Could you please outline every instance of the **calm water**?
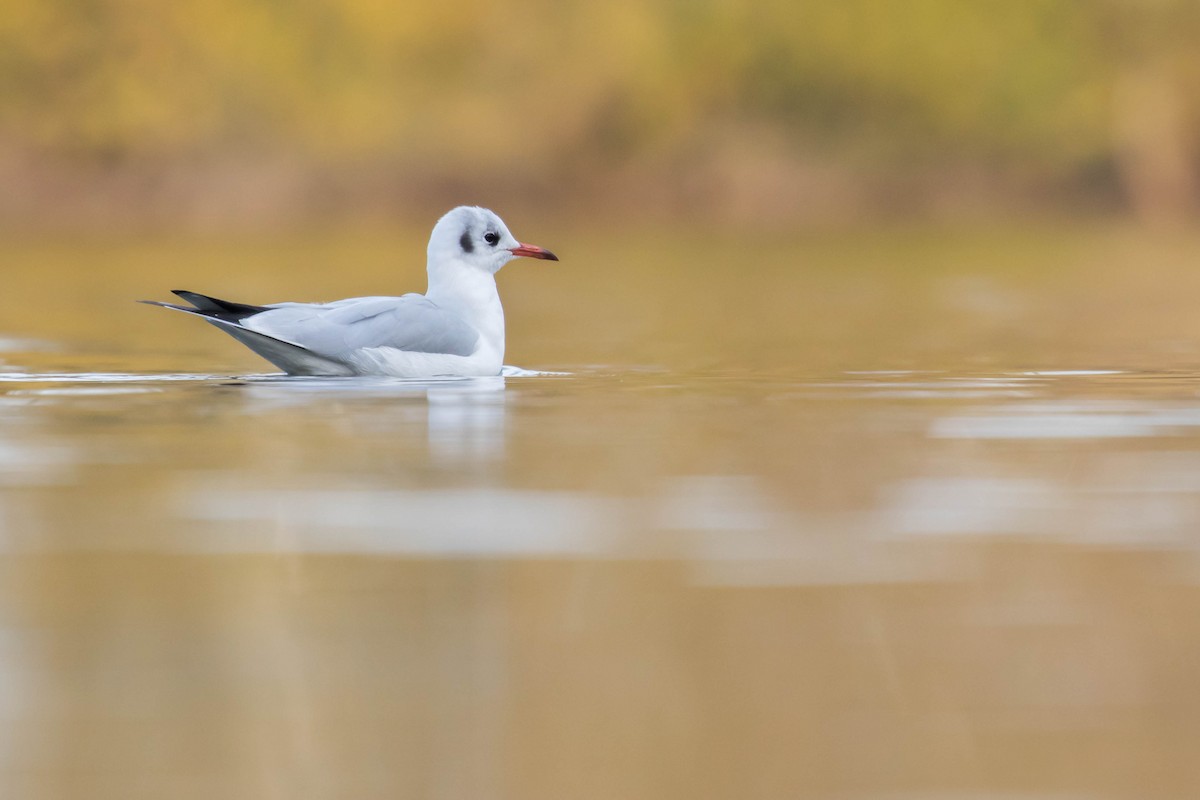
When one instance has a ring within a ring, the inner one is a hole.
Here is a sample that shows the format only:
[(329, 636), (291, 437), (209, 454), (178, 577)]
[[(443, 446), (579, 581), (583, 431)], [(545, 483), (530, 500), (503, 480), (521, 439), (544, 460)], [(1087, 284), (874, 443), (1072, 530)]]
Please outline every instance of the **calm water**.
[(282, 379), (215, 329), (131, 301), (184, 287), (257, 303), (421, 289), (417, 234), (256, 241), (8, 243), (0, 351), (0, 796), (28, 798), (1006, 798), (1180, 798), (1200, 795), (1200, 236), (1104, 230), (1057, 232), (907, 232), (767, 238), (534, 231), (520, 233), (561, 253), (561, 265), (513, 264), (500, 277), (509, 319), (509, 363), (548, 373), (447, 381)]

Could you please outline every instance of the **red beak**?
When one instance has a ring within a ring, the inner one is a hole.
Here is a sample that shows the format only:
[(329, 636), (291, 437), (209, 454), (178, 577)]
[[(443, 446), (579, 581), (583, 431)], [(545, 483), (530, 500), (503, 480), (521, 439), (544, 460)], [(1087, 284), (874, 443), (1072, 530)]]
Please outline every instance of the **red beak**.
[(518, 247), (511, 248), (510, 252), (515, 256), (521, 256), (545, 260), (558, 261), (558, 257), (550, 251), (535, 245), (520, 243)]

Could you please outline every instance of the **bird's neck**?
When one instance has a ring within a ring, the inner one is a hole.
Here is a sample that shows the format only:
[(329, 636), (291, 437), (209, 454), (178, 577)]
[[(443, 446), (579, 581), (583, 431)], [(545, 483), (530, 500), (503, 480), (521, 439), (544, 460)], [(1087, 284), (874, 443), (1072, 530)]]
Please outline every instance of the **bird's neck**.
[(453, 312), (477, 329), (491, 347), (497, 348), (502, 356), (504, 348), (504, 315), (493, 274), (471, 267), (449, 264), (435, 270), (429, 270), (429, 281), (427, 298), (443, 309)]

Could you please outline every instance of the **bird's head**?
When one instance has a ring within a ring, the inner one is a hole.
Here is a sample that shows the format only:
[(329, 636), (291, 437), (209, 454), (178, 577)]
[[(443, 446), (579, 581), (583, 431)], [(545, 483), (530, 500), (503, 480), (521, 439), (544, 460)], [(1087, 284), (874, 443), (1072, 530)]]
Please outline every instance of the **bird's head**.
[(510, 233), (506, 225), (494, 212), (480, 207), (460, 206), (450, 211), (441, 218), (433, 229), (428, 246), (428, 269), (432, 271), (444, 264), (455, 263), (494, 274), (513, 258), (521, 256), (557, 261), (557, 257), (551, 252), (538, 246), (521, 243)]

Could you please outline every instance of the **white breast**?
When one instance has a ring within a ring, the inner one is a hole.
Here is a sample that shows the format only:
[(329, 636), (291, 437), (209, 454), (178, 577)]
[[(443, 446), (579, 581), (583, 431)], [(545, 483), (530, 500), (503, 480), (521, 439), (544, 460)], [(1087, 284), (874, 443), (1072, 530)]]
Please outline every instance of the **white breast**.
[(387, 347), (369, 348), (352, 351), (347, 362), (358, 375), (383, 375), (400, 378), (413, 378), (447, 376), (492, 376), (500, 374), (503, 364), (503, 353), (484, 346), (470, 356), (461, 356), (410, 352)]

